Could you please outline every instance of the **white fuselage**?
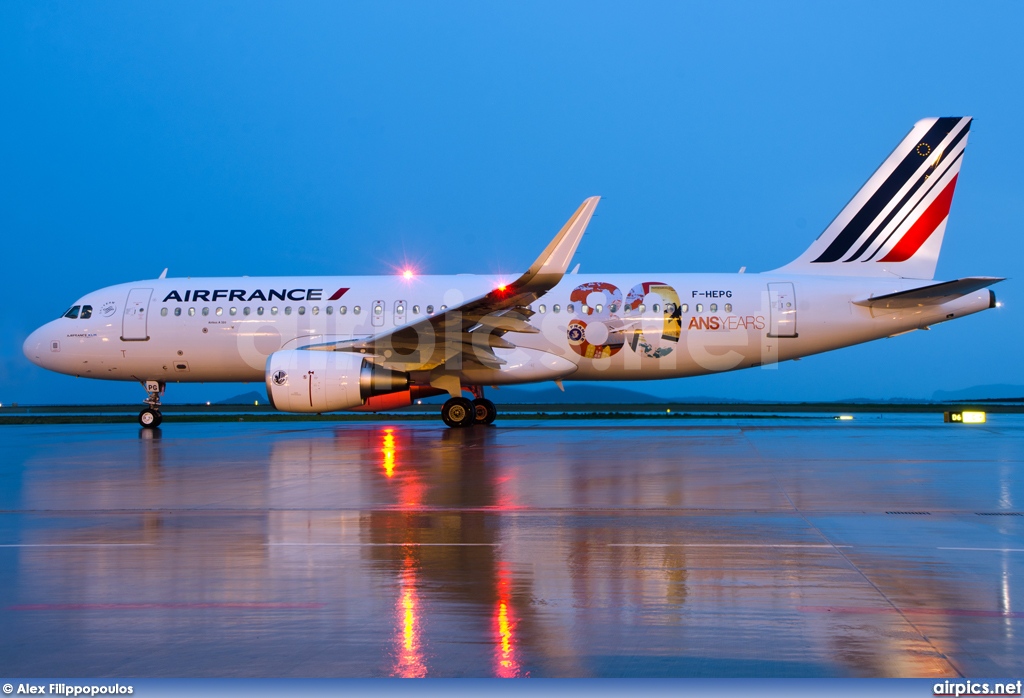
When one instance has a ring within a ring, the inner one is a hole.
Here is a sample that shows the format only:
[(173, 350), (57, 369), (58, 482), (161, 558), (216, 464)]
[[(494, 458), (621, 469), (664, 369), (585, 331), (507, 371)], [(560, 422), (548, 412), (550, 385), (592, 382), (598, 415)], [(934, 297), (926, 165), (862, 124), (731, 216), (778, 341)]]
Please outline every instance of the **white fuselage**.
[[(642, 380), (700, 375), (783, 361), (905, 332), (986, 309), (993, 298), (988, 290), (977, 291), (944, 304), (885, 311), (854, 305), (853, 301), (921, 286), (919, 280), (756, 274), (641, 274), (569, 275), (531, 306), (530, 323), (539, 333), (509, 332), (515, 348), (494, 351), (507, 362), (500, 370), (470, 364), (453, 367), (465, 386), (522, 383), (545, 379), (586, 380)], [(24, 344), (25, 354), (37, 365), (69, 375), (116, 380), (176, 382), (263, 382), (269, 355), (277, 351), (371, 336), (416, 321), (492, 291), (505, 281), (490, 275), (399, 277), (300, 277), (172, 278), (115, 285), (85, 295), (74, 305), (91, 308), (88, 319), (61, 317), (34, 331)], [(519, 365), (514, 352), (530, 349), (570, 361), (550, 374)]]

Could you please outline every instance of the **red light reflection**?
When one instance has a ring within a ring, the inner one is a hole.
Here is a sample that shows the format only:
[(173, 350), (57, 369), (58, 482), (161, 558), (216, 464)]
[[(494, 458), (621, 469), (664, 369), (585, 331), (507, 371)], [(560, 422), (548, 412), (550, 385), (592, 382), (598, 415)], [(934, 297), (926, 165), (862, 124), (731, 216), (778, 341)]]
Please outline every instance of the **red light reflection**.
[(427, 670), (422, 651), (421, 628), (418, 614), (419, 606), (416, 571), (411, 556), (407, 553), (400, 579), (400, 593), (396, 608), (395, 665), (391, 675), (406, 678), (422, 678), (427, 676)]
[(396, 450), (395, 445), (395, 439), (393, 433), (393, 429), (385, 429), (382, 443), (383, 465), (386, 475), (389, 479), (394, 476)]
[(514, 678), (523, 676), (522, 668), (517, 658), (516, 639), (515, 633), (518, 623), (514, 615), (510, 600), (510, 576), (506, 570), (498, 568), (498, 594), (493, 621), (496, 639), (495, 656), (495, 675), (500, 678)]

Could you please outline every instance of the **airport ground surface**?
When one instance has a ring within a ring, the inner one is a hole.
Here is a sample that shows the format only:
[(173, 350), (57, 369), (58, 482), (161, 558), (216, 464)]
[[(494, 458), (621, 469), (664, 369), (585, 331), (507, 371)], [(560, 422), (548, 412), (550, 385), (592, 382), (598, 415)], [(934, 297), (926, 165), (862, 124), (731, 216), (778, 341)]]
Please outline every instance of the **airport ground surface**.
[(1024, 477), (1024, 416), (995, 414), (986, 425), (946, 425), (939, 415), (884, 415), (839, 422), (829, 418), (587, 421), (511, 420), (493, 428), (451, 430), (432, 422), (166, 424), (156, 433), (125, 425), (0, 425), (0, 664), (10, 676), (953, 676), (1021, 678), (1024, 673)]

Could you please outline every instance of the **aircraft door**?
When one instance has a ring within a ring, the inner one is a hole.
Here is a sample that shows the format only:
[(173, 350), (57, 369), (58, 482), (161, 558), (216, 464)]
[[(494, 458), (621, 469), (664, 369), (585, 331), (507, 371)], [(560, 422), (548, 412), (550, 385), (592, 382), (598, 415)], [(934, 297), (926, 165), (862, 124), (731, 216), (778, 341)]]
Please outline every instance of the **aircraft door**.
[(153, 289), (145, 289), (139, 288), (130, 290), (123, 315), (121, 341), (148, 341), (147, 322), (148, 308)]
[(790, 282), (768, 283), (771, 322), (768, 337), (797, 337), (796, 314), (796, 304), (794, 284)]
[(406, 321), (406, 302), (402, 300), (394, 302), (394, 308), (393, 321), (395, 326), (403, 325)]
[(385, 304), (383, 300), (374, 300), (372, 307), (372, 325), (375, 327), (383, 327), (385, 320)]

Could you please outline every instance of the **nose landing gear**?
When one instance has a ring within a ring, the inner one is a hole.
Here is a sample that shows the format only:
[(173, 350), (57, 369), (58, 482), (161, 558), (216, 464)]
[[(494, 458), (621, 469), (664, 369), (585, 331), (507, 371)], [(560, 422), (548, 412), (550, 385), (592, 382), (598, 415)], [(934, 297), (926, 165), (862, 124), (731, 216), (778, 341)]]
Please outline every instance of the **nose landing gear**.
[(144, 384), (147, 393), (147, 397), (144, 403), (148, 406), (139, 412), (138, 418), (140, 425), (144, 428), (156, 428), (162, 423), (162, 415), (160, 409), (160, 396), (165, 390), (166, 386), (165, 382), (147, 380)]

